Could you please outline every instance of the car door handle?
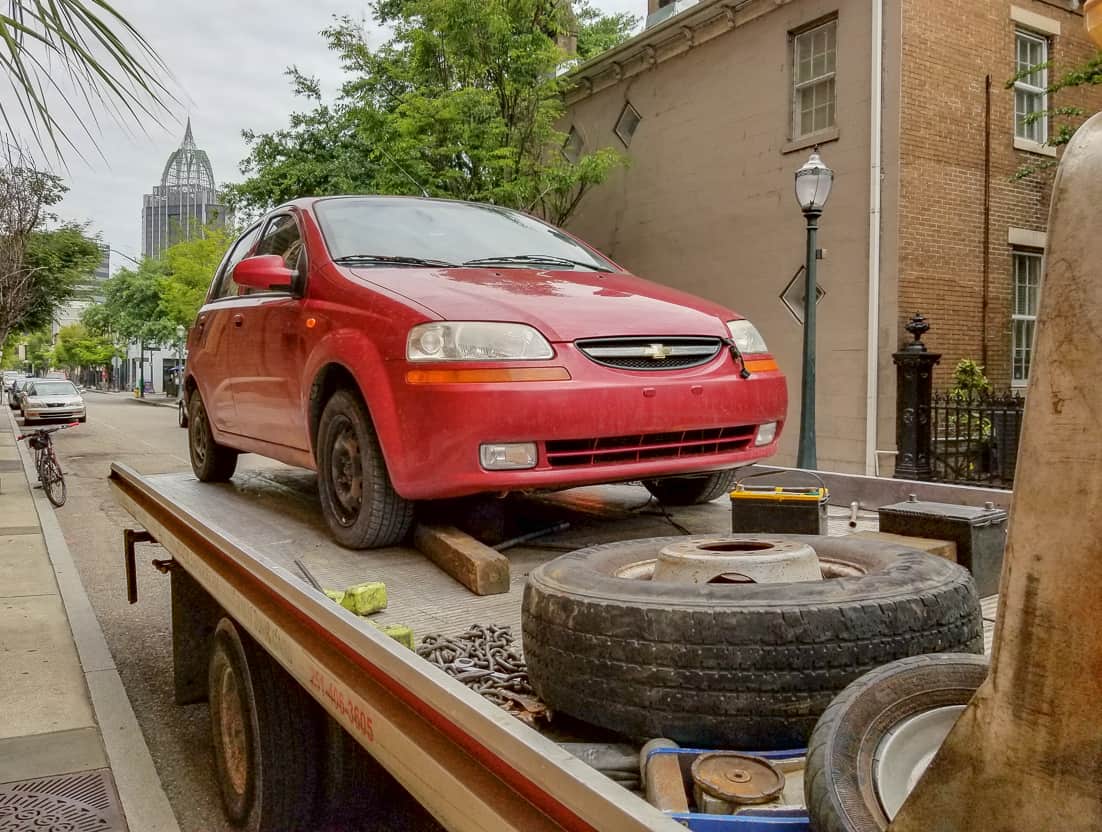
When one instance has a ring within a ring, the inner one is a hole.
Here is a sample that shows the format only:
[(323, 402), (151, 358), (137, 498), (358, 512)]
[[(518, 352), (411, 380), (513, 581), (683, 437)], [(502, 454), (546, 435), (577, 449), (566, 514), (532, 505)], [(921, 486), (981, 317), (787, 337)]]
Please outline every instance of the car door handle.
[(241, 327), (243, 324), (243, 315), (239, 313), (234, 315), (232, 319), (235, 327)]

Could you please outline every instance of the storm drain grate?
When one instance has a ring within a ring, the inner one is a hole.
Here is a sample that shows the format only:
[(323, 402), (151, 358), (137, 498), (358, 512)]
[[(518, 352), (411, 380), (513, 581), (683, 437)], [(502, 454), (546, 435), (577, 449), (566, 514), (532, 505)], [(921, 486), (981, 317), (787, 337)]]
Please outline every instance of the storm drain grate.
[(101, 832), (123, 832), (127, 830), (111, 775), (107, 769), (77, 774), (23, 781), (0, 785), (0, 832)]

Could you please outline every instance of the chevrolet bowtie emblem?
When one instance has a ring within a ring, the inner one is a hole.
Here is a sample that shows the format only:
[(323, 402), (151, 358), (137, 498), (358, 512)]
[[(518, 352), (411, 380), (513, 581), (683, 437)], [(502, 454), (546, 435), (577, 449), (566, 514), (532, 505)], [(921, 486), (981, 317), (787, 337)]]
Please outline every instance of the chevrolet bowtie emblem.
[(670, 354), (668, 349), (661, 343), (648, 345), (646, 349), (646, 356), (651, 359), (657, 361), (667, 358)]

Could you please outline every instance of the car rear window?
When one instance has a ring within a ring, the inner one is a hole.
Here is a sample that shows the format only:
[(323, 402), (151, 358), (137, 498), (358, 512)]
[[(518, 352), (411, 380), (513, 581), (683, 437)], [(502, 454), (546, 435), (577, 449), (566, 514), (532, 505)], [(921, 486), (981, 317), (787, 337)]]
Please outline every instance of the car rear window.
[(71, 382), (65, 381), (45, 381), (34, 383), (28, 393), (33, 396), (76, 396), (78, 393), (75, 387)]
[(613, 264), (560, 230), (519, 212), (497, 206), (471, 203), (412, 198), (360, 197), (319, 200), (314, 206), (331, 256), (335, 259), (360, 255), (392, 257), (413, 257), (459, 264), (472, 260), (497, 257), (543, 255), (572, 260), (598, 269), (617, 270)]

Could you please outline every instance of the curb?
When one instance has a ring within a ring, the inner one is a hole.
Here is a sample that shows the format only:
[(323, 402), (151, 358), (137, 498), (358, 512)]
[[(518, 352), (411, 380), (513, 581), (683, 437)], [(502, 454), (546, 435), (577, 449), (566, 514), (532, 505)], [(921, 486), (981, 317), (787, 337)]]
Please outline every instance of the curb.
[[(143, 832), (179, 832), (179, 826), (155, 768), (151, 755), (91, 604), (82, 583), (52, 506), (42, 491), (34, 488), (36, 473), (31, 459), (21, 442), (17, 447), (39, 520), (48, 555), (53, 569), (90, 696), (91, 702), (128, 827)], [(9, 408), (8, 416), (17, 437), (21, 430)]]

